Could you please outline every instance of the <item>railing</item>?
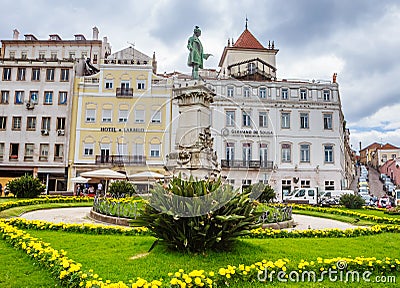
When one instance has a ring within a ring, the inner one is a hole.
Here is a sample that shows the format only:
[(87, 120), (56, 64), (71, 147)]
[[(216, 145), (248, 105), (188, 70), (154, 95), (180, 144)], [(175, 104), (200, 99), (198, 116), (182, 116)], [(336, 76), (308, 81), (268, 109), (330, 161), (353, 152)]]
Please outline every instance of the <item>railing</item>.
[(133, 88), (116, 88), (116, 96), (119, 97), (133, 97)]
[(268, 223), (273, 223), (287, 221), (292, 219), (292, 206), (287, 206), (283, 207), (271, 207), (260, 216), (258, 222), (263, 224)]
[(142, 155), (110, 155), (108, 156), (96, 155), (96, 158), (95, 163), (100, 165), (104, 164), (105, 165), (119, 165), (117, 166), (124, 165), (145, 165), (146, 163), (146, 157)]
[(221, 160), (221, 167), (226, 168), (247, 168), (266, 169), (272, 169), (273, 167), (273, 161), (269, 161), (251, 160), (247, 161), (239, 160)]

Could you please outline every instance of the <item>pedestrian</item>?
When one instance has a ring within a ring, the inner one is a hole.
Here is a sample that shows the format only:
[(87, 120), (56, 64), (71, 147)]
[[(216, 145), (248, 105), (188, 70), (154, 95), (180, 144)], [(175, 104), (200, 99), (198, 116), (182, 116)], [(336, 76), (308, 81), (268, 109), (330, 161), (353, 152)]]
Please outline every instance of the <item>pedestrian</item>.
[(103, 186), (101, 182), (99, 182), (97, 186), (98, 193), (101, 194), (102, 192), (102, 190)]
[(80, 196), (81, 189), (81, 185), (78, 183), (76, 186), (76, 195), (79, 196)]

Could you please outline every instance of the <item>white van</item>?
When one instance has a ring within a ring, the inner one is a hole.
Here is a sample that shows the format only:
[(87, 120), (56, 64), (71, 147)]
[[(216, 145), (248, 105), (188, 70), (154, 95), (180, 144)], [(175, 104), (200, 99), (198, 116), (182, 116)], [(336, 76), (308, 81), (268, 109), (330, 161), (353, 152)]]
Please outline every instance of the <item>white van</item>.
[(283, 198), (284, 202), (290, 203), (309, 204), (317, 204), (318, 202), (318, 188), (298, 188), (294, 190), (293, 190), (290, 194)]
[(355, 195), (355, 191), (351, 190), (326, 190), (321, 196), (321, 197), (328, 198), (339, 198), (343, 195), (346, 194), (350, 194)]

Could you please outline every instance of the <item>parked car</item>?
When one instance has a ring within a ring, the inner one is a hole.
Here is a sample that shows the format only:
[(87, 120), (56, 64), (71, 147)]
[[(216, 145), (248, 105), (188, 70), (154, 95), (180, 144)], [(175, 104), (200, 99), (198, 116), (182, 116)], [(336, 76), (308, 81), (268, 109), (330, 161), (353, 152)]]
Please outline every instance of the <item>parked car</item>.
[(391, 208), (391, 206), (390, 201), (388, 197), (381, 197), (383, 198), (379, 198), (377, 206), (379, 207), (377, 208)]
[(387, 175), (383, 173), (381, 173), (379, 177), (379, 179), (381, 182), (385, 182), (385, 180), (387, 177)]
[(367, 187), (360, 187), (358, 191), (359, 194), (369, 194), (369, 188)]

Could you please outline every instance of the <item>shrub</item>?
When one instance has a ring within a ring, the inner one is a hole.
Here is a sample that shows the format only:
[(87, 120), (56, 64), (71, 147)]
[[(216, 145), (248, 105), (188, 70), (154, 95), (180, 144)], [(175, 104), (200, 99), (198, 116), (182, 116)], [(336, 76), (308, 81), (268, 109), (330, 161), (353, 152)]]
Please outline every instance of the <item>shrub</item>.
[(116, 181), (112, 183), (111, 183), (108, 188), (108, 192), (116, 198), (132, 196), (136, 193), (135, 188), (135, 186), (131, 183), (127, 181)]
[(273, 201), (274, 198), (275, 200), (276, 194), (274, 190), (271, 186), (267, 185), (266, 184), (262, 192), (257, 199), (259, 202), (263, 202), (268, 203)]
[(203, 252), (209, 250), (227, 250), (233, 247), (236, 237), (249, 234), (251, 229), (260, 226), (256, 222), (259, 216), (255, 211), (255, 205), (249, 196), (249, 191), (239, 193), (229, 185), (222, 185), (220, 178), (216, 180), (183, 180), (179, 177), (174, 177), (168, 185), (156, 184), (152, 191), (152, 195), (142, 214), (138, 219), (131, 222), (134, 226), (144, 226), (149, 228), (154, 234), (159, 239), (169, 247), (176, 250), (188, 252)]
[(27, 175), (22, 176), (19, 178), (14, 179), (10, 181), (6, 184), (6, 189), (16, 197), (19, 198), (33, 198), (37, 197), (41, 193), (45, 191), (46, 186), (42, 184), (40, 180), (36, 178), (31, 175)]
[(349, 209), (360, 209), (365, 203), (364, 199), (359, 195), (349, 194), (345, 194), (340, 197), (340, 199), (339, 204), (344, 206)]

